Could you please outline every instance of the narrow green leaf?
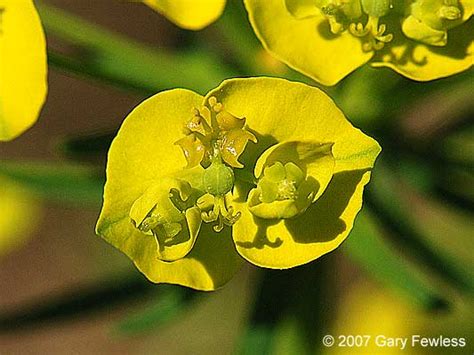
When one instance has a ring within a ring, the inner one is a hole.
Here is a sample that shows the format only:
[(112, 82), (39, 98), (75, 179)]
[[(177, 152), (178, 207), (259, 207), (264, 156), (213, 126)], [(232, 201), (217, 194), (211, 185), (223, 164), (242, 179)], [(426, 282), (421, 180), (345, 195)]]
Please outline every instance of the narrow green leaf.
[(172, 53), (168, 50), (153, 48), (136, 42), (124, 36), (112, 32), (50, 5), (38, 4), (38, 10), (47, 34), (58, 38), (75, 47), (77, 55), (73, 57), (60, 54), (54, 51), (50, 51), (50, 64), (61, 69), (96, 78), (124, 87), (147, 94), (174, 87), (180, 87), (205, 92), (213, 87), (224, 78), (234, 75), (223, 63), (208, 53), (197, 48), (185, 53)]
[(474, 124), (464, 129), (453, 133), (446, 137), (441, 143), (441, 155), (446, 161), (461, 164), (474, 169)]
[(274, 327), (262, 325), (258, 326), (250, 326), (242, 336), (239, 340), (238, 346), (235, 353), (239, 355), (263, 355), (271, 353), (272, 345), (275, 335), (275, 331)]
[(196, 292), (180, 287), (162, 285), (160, 289), (157, 299), (143, 310), (126, 318), (116, 325), (113, 331), (119, 335), (124, 336), (128, 336), (138, 334), (152, 330), (158, 327), (163, 326), (173, 321), (186, 311), (195, 300)]
[(415, 265), (404, 258), (391, 246), (383, 239), (380, 225), (373, 215), (365, 208), (360, 214), (357, 219), (351, 235), (343, 245), (343, 250), (348, 256), (368, 273), (376, 279), (405, 297), (424, 309), (430, 310), (444, 308), (448, 305), (447, 301), (438, 292), (434, 286), (430, 285), (427, 279)]
[(108, 132), (104, 133), (96, 133), (85, 135), (70, 137), (64, 137), (58, 144), (57, 148), (59, 152), (69, 158), (76, 159), (103, 158), (105, 159), (107, 152), (114, 137), (116, 136), (117, 132)]
[[(394, 241), (404, 246), (415, 258), (423, 263), (436, 273), (465, 291), (474, 292), (474, 278), (471, 265), (467, 265), (463, 262), (457, 259), (455, 254), (449, 252), (449, 249), (439, 245), (433, 236), (433, 232), (426, 232), (412, 211), (408, 190), (410, 186), (402, 176), (409, 173), (404, 168), (403, 173), (392, 168), (382, 160), (377, 165), (368, 195), (368, 202), (373, 205), (380, 219), (386, 224), (388, 229), (398, 236)], [(413, 193), (418, 193), (415, 189)]]
[(104, 179), (99, 169), (80, 165), (66, 164), (58, 164), (47, 162), (30, 162), (0, 161), (0, 174), (24, 186), (34, 193), (41, 197), (60, 202), (65, 202), (74, 205), (80, 206), (84, 205), (91, 206), (97, 206), (101, 204)]
[(119, 305), (127, 304), (132, 301), (146, 297), (153, 293), (156, 293), (156, 286), (136, 275), (126, 276), (120, 279), (104, 280), (98, 284), (67, 291), (62, 294), (56, 296), (35, 300), (16, 309), (11, 311), (3, 311), (0, 315), (0, 333), (15, 332), (22, 330), (28, 330), (35, 327), (41, 328), (47, 323), (62, 321), (70, 321), (79, 317), (85, 317), (90, 315), (108, 311)]
[(472, 213), (474, 210), (474, 171), (460, 168), (448, 168), (439, 175), (436, 182), (436, 193), (442, 200), (446, 200), (458, 207), (464, 208)]

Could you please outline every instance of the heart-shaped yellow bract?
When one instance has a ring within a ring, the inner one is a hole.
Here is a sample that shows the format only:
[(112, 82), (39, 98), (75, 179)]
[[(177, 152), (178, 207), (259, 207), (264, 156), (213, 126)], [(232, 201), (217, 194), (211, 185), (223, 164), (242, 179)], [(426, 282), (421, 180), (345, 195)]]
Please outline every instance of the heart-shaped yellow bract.
[(222, 13), (226, 4), (226, 0), (143, 0), (143, 2), (160, 13), (162, 14), (175, 24), (185, 29), (192, 30), (199, 30), (209, 25), (218, 19)]
[[(97, 226), (97, 233), (129, 256), (143, 273), (152, 281), (178, 284), (202, 290), (213, 290), (223, 285), (235, 274), (242, 262), (241, 256), (255, 265), (272, 268), (289, 268), (309, 262), (336, 248), (348, 235), (362, 203), (362, 193), (380, 148), (376, 142), (351, 125), (329, 97), (317, 88), (276, 78), (229, 79), (203, 97), (190, 91), (179, 89), (162, 92), (140, 104), (125, 120), (109, 151), (103, 208)], [(239, 135), (251, 134), (253, 139), (238, 153), (240, 164), (228, 159), (222, 151), (242, 149), (240, 139), (229, 138), (227, 125), (221, 119), (226, 116), (225, 122), (239, 123)], [(161, 233), (162, 243), (177, 251), (165, 257), (157, 248), (156, 236)], [(182, 138), (192, 136), (204, 143), (192, 148), (181, 144)], [(190, 159), (198, 165), (189, 166), (189, 154), (196, 154), (199, 159)]]
[(0, 141), (8, 141), (18, 136), (35, 123), (45, 100), (47, 89), (47, 69), (45, 36), (37, 13), (32, 0), (0, 0)]
[(474, 6), (472, 0), (418, 0), (407, 3), (384, 0), (244, 0), (254, 30), (264, 47), (277, 58), (294, 69), (325, 85), (335, 85), (348, 74), (368, 62), (375, 67), (388, 67), (409, 78), (420, 81), (427, 81), (452, 75), (468, 69), (474, 64), (474, 21), (470, 20)]

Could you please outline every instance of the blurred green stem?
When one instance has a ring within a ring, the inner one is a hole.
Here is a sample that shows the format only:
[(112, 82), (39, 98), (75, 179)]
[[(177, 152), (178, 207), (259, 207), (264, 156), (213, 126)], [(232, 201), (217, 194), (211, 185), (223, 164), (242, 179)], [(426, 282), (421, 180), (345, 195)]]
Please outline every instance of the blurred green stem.
[(94, 167), (75, 164), (59, 164), (38, 161), (33, 162), (0, 161), (0, 175), (4, 176), (14, 182), (19, 184), (27, 189), (33, 194), (46, 199), (57, 202), (66, 203), (73, 206), (82, 207), (96, 207), (100, 206), (105, 178), (102, 171)]
[(318, 261), (287, 270), (262, 270), (250, 321), (247, 329), (240, 339), (235, 353), (239, 355), (282, 354), (313, 354), (325, 332), (329, 331), (329, 325), (332, 318), (332, 308), (335, 292), (333, 272), (334, 268), (334, 258), (326, 257)]
[(111, 312), (115, 308), (119, 306), (123, 307), (128, 305), (131, 301), (140, 300), (153, 294), (161, 295), (154, 285), (150, 283), (142, 277), (135, 275), (125, 275), (118, 279), (104, 280), (98, 284), (87, 287), (81, 287), (67, 291), (65, 293), (50, 297), (45, 297), (8, 311), (3, 310), (0, 314), (0, 333), (27, 331), (34, 327), (41, 328), (46, 324), (56, 321), (65, 321), (69, 322), (74, 318), (90, 316), (91, 314)]
[(188, 88), (202, 93), (206, 92), (224, 79), (234, 74), (219, 61), (203, 50), (196, 49), (188, 53), (171, 53), (165, 49), (152, 48), (110, 31), (55, 7), (43, 4), (38, 4), (38, 9), (47, 34), (55, 37), (73, 46), (73, 55), (61, 54), (54, 50), (50, 50), (49, 56), (51, 65), (62, 70), (71, 71), (91, 77), (98, 78), (125, 88), (147, 94), (174, 87)]
[[(416, 218), (409, 206), (409, 202), (404, 198), (400, 192), (403, 191), (406, 182), (397, 175), (397, 171), (393, 169), (382, 160), (378, 162), (374, 173), (374, 177), (370, 187), (367, 202), (370, 205), (377, 211), (379, 217), (388, 227), (391, 231), (399, 237), (393, 240), (403, 246), (413, 257), (425, 264), (438, 274), (448, 280), (459, 288), (472, 293), (474, 292), (474, 280), (472, 277), (472, 272), (469, 265), (465, 265), (444, 249), (435, 247), (430, 237), (424, 234)], [(400, 165), (400, 160), (395, 163)], [(406, 190), (405, 195), (410, 192)]]
[(182, 287), (171, 285), (160, 285), (158, 297), (156, 297), (140, 311), (135, 310), (132, 314), (127, 316), (114, 327), (113, 332), (119, 336), (131, 336), (154, 330), (161, 326), (167, 325), (191, 308), (195, 303), (198, 293), (193, 290)]
[(374, 216), (366, 207), (357, 218), (356, 223), (350, 236), (343, 245), (343, 251), (366, 272), (372, 276), (377, 280), (406, 298), (418, 306), (426, 310), (435, 310), (444, 308), (449, 305), (446, 300), (437, 292), (435, 287), (431, 286), (422, 272), (412, 263), (405, 259), (392, 247), (386, 242), (381, 234), (380, 225)]

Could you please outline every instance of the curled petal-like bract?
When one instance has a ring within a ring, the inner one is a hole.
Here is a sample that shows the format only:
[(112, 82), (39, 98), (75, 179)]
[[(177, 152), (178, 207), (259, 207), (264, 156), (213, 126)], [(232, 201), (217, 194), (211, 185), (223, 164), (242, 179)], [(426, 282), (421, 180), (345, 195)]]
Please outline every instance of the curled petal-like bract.
[(187, 90), (176, 89), (162, 92), (146, 100), (136, 107), (125, 120), (108, 153), (107, 180), (104, 191), (104, 202), (96, 229), (97, 233), (128, 256), (142, 273), (153, 282), (178, 284), (200, 290), (213, 290), (220, 287), (230, 280), (240, 267), (241, 260), (235, 251), (230, 229), (224, 230), (216, 236), (209, 225), (202, 225), (192, 250), (183, 258), (173, 261), (164, 261), (159, 259), (156, 240), (146, 236), (131, 223), (130, 211), (134, 203), (155, 183), (163, 179), (172, 177), (191, 182), (193, 188), (199, 185), (199, 176), (194, 176), (195, 172), (199, 173), (201, 168), (183, 169), (188, 164), (181, 149), (174, 143), (183, 137), (183, 125), (193, 108), (203, 106), (204, 97)]
[(143, 2), (165, 16), (171, 21), (182, 28), (192, 30), (199, 30), (209, 25), (219, 18), (223, 11), (227, 0), (143, 0)]
[(323, 144), (316, 142), (293, 142), (280, 143), (266, 150), (256, 163), (255, 175), (259, 180), (257, 187), (249, 193), (249, 210), (257, 217), (268, 219), (274, 219), (291, 218), (305, 212), (308, 207), (322, 195), (332, 178), (334, 167), (334, 158), (331, 151), (332, 144)]
[(0, 2), (0, 141), (7, 141), (17, 137), (35, 123), (46, 98), (47, 84), (46, 41), (40, 21), (32, 0), (5, 0)]
[[(172, 261), (180, 259), (184, 257), (191, 251), (197, 238), (201, 225), (201, 219), (199, 209), (193, 205), (192, 200), (197, 200), (197, 196), (192, 196), (196, 193), (188, 183), (176, 179), (164, 178), (154, 184), (139, 198), (133, 204), (130, 211), (130, 217), (134, 225), (144, 234), (144, 238), (150, 237), (155, 238), (157, 245), (157, 252), (159, 260), (168, 261)], [(183, 205), (174, 202), (170, 195), (172, 191), (178, 192), (176, 197)], [(189, 206), (184, 205), (188, 200)]]

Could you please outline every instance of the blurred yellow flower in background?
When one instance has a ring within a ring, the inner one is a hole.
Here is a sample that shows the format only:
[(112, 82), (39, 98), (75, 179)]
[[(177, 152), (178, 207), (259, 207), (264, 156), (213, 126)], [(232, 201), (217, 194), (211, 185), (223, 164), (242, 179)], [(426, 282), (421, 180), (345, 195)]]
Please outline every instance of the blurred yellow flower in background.
[[(334, 325), (328, 332), (338, 341), (332, 346), (326, 349), (323, 354), (349, 355), (354, 354), (378, 354), (393, 355), (402, 353), (411, 355), (426, 354), (444, 354), (471, 353), (473, 348), (470, 340), (474, 330), (474, 325), (472, 321), (472, 313), (474, 306), (472, 300), (455, 297), (455, 301), (448, 310), (432, 311), (427, 311), (407, 303), (389, 291), (365, 281), (360, 281), (349, 287), (337, 308)], [(338, 335), (355, 336), (360, 335), (356, 346), (353, 339), (347, 343), (353, 346), (337, 346), (340, 342)], [(438, 345), (422, 345), (421, 342), (429, 342), (421, 338), (430, 338), (432, 344), (438, 343)], [(400, 340), (396, 343), (396, 339), (407, 339), (404, 346)], [(441, 345), (444, 337), (445, 346)]]
[(46, 43), (39, 17), (32, 0), (0, 0), (0, 141), (7, 141), (15, 138), (35, 123), (46, 98), (47, 88), (47, 74)]
[(5, 178), (0, 177), (0, 257), (15, 249), (20, 247), (27, 241), (38, 221), (39, 215), (39, 208), (36, 201), (29, 192)]

